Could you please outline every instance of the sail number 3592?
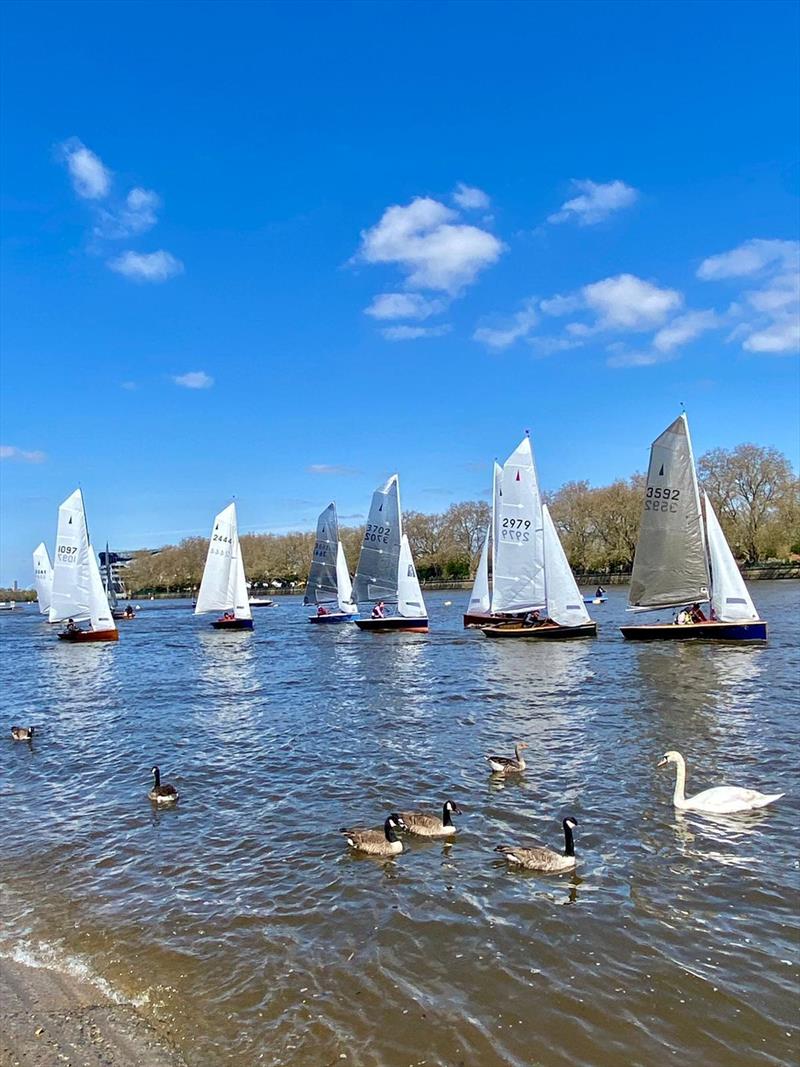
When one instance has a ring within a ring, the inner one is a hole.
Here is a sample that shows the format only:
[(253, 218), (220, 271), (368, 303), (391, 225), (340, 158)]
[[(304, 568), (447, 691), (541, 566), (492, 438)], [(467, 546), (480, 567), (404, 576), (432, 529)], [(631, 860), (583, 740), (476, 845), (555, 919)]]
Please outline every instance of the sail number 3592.
[(658, 487), (648, 486), (646, 489), (646, 495), (644, 511), (667, 512), (675, 513), (678, 511), (676, 502), (680, 496), (680, 490), (667, 487)]

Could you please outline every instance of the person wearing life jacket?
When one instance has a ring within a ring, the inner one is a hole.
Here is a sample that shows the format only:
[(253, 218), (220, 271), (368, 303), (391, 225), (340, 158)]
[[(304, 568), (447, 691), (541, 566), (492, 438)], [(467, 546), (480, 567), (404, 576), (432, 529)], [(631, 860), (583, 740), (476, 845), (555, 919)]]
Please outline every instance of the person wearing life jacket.
[(374, 605), (372, 612), (372, 619), (381, 619), (385, 618), (385, 606), (383, 601), (380, 601)]

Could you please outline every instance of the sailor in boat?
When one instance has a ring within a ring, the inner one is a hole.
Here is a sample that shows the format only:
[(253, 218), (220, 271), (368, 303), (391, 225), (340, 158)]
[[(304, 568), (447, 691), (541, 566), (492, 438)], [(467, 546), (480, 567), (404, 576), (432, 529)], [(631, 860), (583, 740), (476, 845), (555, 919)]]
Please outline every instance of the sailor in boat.
[(128, 605), (126, 608), (124, 613), (126, 618), (131, 618), (135, 617), (135, 613), (131, 605)]
[(320, 604), (317, 608), (317, 616), (325, 616), (329, 614), (328, 609), (324, 605)]
[(232, 621), (236, 618), (234, 612), (230, 611), (225, 611), (222, 617), (222, 621)]
[(600, 598), (598, 597), (602, 597), (605, 593), (605, 590), (602, 586), (598, 586), (595, 593), (595, 597)]
[(379, 602), (375, 604), (373, 608), (371, 617), (374, 619), (385, 619), (385, 605), (383, 601), (379, 601)]
[(704, 623), (709, 621), (698, 602), (695, 603), (682, 609), (678, 614), (675, 621), (679, 625), (690, 625)]
[(66, 623), (65, 630), (64, 632), (69, 633), (73, 633), (80, 632), (80, 627), (75, 623), (73, 618), (69, 618)]

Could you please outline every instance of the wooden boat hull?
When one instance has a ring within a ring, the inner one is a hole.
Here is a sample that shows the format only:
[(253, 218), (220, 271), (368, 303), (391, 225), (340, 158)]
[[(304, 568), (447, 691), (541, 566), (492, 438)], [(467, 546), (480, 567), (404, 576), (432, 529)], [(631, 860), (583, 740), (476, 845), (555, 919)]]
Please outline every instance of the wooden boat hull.
[(329, 613), (321, 616), (317, 615), (308, 618), (308, 622), (314, 624), (334, 624), (345, 623), (355, 621), (357, 617), (355, 614), (339, 613)]
[(682, 625), (674, 623), (660, 623), (619, 627), (625, 639), (648, 641), (655, 640), (709, 640), (745, 642), (767, 640), (767, 623), (761, 619), (748, 622), (730, 622), (712, 621)]
[(474, 627), (480, 628), (488, 625), (492, 625), (506, 621), (522, 620), (526, 612), (523, 612), (518, 615), (500, 615), (496, 614), (475, 612), (472, 613), (466, 612), (463, 617), (463, 624), (465, 628)]
[(253, 619), (219, 619), (210, 624), (214, 629), (230, 631), (231, 630), (253, 630)]
[(84, 643), (97, 642), (118, 641), (119, 635), (117, 629), (100, 631), (86, 630), (65, 631), (58, 634), (59, 639), (71, 643)]
[(358, 628), (365, 631), (380, 633), (390, 632), (423, 633), (429, 632), (428, 618), (407, 618), (400, 616), (392, 616), (384, 619), (354, 619), (355, 623)]
[(515, 624), (502, 624), (481, 627), (483, 634), (490, 638), (534, 640), (557, 640), (596, 637), (597, 633), (597, 622), (592, 621), (576, 626), (545, 625), (541, 626), (523, 626)]

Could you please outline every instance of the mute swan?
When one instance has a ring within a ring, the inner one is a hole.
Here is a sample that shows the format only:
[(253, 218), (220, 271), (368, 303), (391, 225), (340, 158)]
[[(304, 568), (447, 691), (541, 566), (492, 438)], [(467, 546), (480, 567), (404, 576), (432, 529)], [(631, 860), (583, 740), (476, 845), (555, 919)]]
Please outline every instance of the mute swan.
[(732, 786), (720, 786), (705, 790), (689, 798), (685, 797), (686, 765), (683, 756), (677, 751), (669, 750), (658, 763), (659, 768), (671, 763), (676, 764), (677, 771), (673, 802), (675, 807), (682, 810), (705, 812), (712, 814), (729, 814), (762, 808), (780, 799), (784, 794), (764, 794), (755, 790)]
[(404, 830), (406, 827), (400, 815), (394, 813), (389, 815), (385, 821), (383, 831), (366, 828), (343, 828), (339, 831), (345, 836), (348, 845), (355, 850), (371, 855), (384, 856), (391, 856), (401, 854), (404, 846), (396, 834), (397, 829)]
[(574, 851), (573, 830), (577, 825), (577, 820), (569, 817), (562, 820), (565, 839), (565, 849), (563, 854), (542, 846), (529, 848), (506, 845), (497, 845), (494, 851), (503, 853), (508, 863), (525, 869), (553, 873), (558, 873), (574, 869), (576, 864)]

